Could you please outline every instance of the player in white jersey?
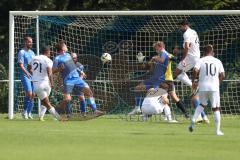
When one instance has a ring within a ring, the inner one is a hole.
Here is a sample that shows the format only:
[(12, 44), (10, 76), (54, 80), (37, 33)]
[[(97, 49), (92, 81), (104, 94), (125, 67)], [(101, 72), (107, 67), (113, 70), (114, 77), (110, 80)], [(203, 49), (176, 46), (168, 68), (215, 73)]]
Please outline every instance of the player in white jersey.
[(200, 56), (199, 40), (197, 32), (189, 27), (189, 24), (187, 20), (184, 20), (180, 23), (181, 27), (182, 32), (183, 30), (183, 35), (184, 41), (183, 46), (184, 50), (183, 51), (183, 55), (181, 60), (176, 69), (174, 73), (174, 78), (176, 78), (178, 79), (185, 84), (191, 87), (192, 86), (192, 82), (191, 81), (186, 73), (188, 71), (192, 69), (195, 65), (198, 60), (199, 60)]
[(51, 59), (49, 58), (50, 56), (50, 48), (48, 47), (44, 47), (43, 51), (43, 55), (35, 56), (31, 62), (30, 63), (32, 74), (32, 79), (35, 93), (41, 101), (42, 107), (41, 105), (40, 112), (40, 120), (44, 122), (43, 118), (46, 111), (46, 108), (56, 119), (60, 120), (61, 119), (59, 115), (49, 101), (48, 95), (49, 97), (51, 90), (51, 86), (53, 85), (52, 68), (53, 63)]
[(167, 98), (168, 94), (167, 91), (161, 88), (155, 88), (157, 89), (152, 88), (150, 89), (149, 89), (147, 94), (143, 101), (141, 110), (145, 121), (147, 120), (149, 116), (155, 115), (164, 112), (168, 122), (177, 122), (176, 120), (172, 120), (171, 112), (170, 108), (168, 104), (169, 104), (169, 99)]
[(207, 105), (209, 99), (212, 109), (214, 113), (214, 117), (216, 129), (216, 134), (219, 135), (224, 135), (220, 130), (220, 118), (221, 120), (220, 113), (220, 99), (219, 86), (222, 81), (225, 77), (224, 70), (222, 63), (219, 59), (215, 58), (214, 59), (214, 54), (212, 45), (207, 45), (204, 49), (205, 56), (198, 61), (194, 68), (192, 81), (193, 83), (193, 88), (196, 88), (197, 84), (195, 82), (198, 75), (199, 75), (199, 80), (198, 84), (199, 90), (199, 96), (200, 104), (196, 109), (190, 126), (189, 127), (189, 131), (192, 132), (194, 128), (194, 125), (196, 121), (196, 119), (199, 115), (204, 109)]

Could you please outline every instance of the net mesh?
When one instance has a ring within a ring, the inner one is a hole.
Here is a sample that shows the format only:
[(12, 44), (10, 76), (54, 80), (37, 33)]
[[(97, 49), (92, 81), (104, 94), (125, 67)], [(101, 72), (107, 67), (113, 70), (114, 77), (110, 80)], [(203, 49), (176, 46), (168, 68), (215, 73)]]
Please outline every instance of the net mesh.
[[(87, 81), (93, 91), (98, 108), (109, 113), (127, 113), (132, 108), (129, 106), (134, 106), (134, 94), (133, 89), (136, 85), (150, 76), (151, 72), (142, 69), (138, 63), (136, 57), (137, 52), (142, 52), (146, 57), (147, 61), (155, 54), (152, 47), (153, 43), (160, 40), (165, 42), (167, 51), (171, 52), (174, 46), (178, 46), (182, 48), (183, 41), (182, 34), (178, 29), (178, 21), (187, 18), (192, 28), (198, 32), (201, 48), (207, 44), (214, 44), (215, 56), (222, 61), (226, 72), (226, 80), (221, 87), (221, 101), (222, 113), (235, 115), (240, 113), (239, 83), (240, 75), (240, 55), (238, 54), (240, 51), (240, 17), (236, 15), (221, 16), (179, 15), (164, 16), (39, 16), (39, 41), (40, 47), (47, 45), (51, 46), (52, 59), (56, 55), (56, 51), (54, 47), (58, 41), (63, 40), (65, 41), (70, 52), (74, 52), (78, 54), (78, 60), (86, 67)], [(36, 17), (28, 16), (15, 16), (15, 29), (14, 33), (15, 51), (15, 90), (14, 88), (15, 111), (20, 112), (23, 107), (23, 99), (24, 93), (19, 78), (19, 74), (17, 64), (17, 52), (23, 45), (23, 40), (25, 36), (31, 36), (33, 39), (33, 50), (36, 51)], [(175, 82), (177, 95), (183, 100), (191, 111), (189, 95), (190, 93), (190, 88), (184, 85), (179, 82)], [(55, 75), (55, 83), (52, 94), (52, 102), (57, 105), (62, 98), (62, 83), (58, 75)], [(105, 52), (112, 54), (112, 63), (103, 65), (101, 62), (100, 56)], [(79, 100), (74, 96), (73, 102), (73, 106), (74, 113), (78, 111)], [(176, 108), (175, 104), (171, 103), (174, 113), (178, 114), (179, 112)], [(172, 66), (175, 70), (176, 64)]]

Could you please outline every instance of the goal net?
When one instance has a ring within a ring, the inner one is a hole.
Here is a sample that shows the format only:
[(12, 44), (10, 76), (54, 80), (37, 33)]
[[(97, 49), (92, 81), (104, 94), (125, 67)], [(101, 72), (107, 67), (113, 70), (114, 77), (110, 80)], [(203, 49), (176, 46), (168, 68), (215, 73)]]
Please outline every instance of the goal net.
[[(169, 12), (162, 14), (156, 11), (155, 15), (141, 15), (141, 11), (136, 14), (129, 12), (122, 12), (130, 15), (104, 14), (95, 12), (94, 15), (81, 15), (81, 13), (72, 15), (62, 15), (52, 14), (47, 15), (47, 12), (42, 12), (38, 15), (29, 13), (21, 14), (13, 14), (12, 23), (10, 26), (14, 25), (12, 37), (10, 36), (14, 45), (10, 44), (10, 55), (10, 67), (12, 72), (13, 92), (13, 99), (9, 106), (14, 105), (14, 113), (22, 112), (23, 106), (23, 100), (24, 94), (21, 83), (19, 79), (19, 69), (17, 65), (17, 53), (23, 46), (23, 41), (25, 36), (31, 36), (33, 39), (33, 50), (37, 53), (39, 49), (45, 45), (51, 46), (52, 59), (57, 54), (56, 50), (54, 46), (61, 40), (65, 41), (68, 47), (70, 53), (73, 52), (77, 53), (78, 59), (85, 67), (85, 71), (87, 75), (87, 81), (93, 91), (98, 108), (108, 113), (119, 114), (124, 114), (130, 111), (134, 105), (134, 87), (144, 80), (149, 78), (151, 72), (147, 70), (142, 70), (136, 58), (137, 52), (142, 52), (148, 61), (155, 53), (152, 47), (153, 43), (157, 41), (164, 41), (166, 45), (166, 50), (171, 53), (174, 46), (178, 46), (182, 48), (183, 41), (182, 34), (179, 30), (178, 22), (184, 19), (188, 19), (191, 27), (197, 31), (200, 39), (201, 52), (205, 44), (213, 44), (216, 57), (222, 61), (226, 72), (226, 79), (221, 87), (221, 111), (223, 114), (238, 115), (240, 112), (240, 69), (240, 16), (235, 12), (225, 15), (221, 14), (217, 15), (209, 11), (210, 14), (198, 15), (194, 12), (181, 13), (174, 15), (174, 12)], [(190, 88), (177, 81), (175, 82), (177, 95), (184, 101), (188, 109), (192, 110), (190, 99)], [(56, 105), (62, 100), (62, 81), (55, 75), (55, 85), (52, 90), (51, 102)], [(103, 65), (99, 57), (105, 52), (111, 53), (112, 59), (111, 63)], [(79, 100), (73, 95), (73, 111), (78, 112)], [(173, 102), (171, 103), (172, 109), (175, 114), (180, 113)], [(34, 107), (36, 113), (38, 107)], [(173, 70), (177, 67), (175, 63)], [(176, 56), (180, 58), (181, 54)], [(210, 109), (206, 111), (210, 113)]]

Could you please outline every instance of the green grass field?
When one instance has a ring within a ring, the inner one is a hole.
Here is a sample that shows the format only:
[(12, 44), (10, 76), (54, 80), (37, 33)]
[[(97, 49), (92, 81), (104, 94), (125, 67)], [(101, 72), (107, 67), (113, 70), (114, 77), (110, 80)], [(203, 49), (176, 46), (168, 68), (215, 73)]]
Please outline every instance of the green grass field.
[(104, 117), (87, 121), (76, 121), (60, 122), (49, 119), (45, 122), (41, 122), (36, 120), (9, 120), (2, 118), (7, 115), (0, 115), (0, 160), (72, 160), (76, 159), (89, 160), (157, 160), (161, 159), (166, 160), (170, 159), (175, 160), (240, 160), (240, 118), (224, 118), (222, 121), (222, 130), (226, 135), (219, 137), (214, 134), (214, 125), (212, 120), (210, 125), (202, 124), (197, 125), (194, 133), (189, 133), (187, 129), (189, 122), (185, 121), (180, 124), (169, 124), (161, 122), (130, 122), (120, 119), (111, 119)]

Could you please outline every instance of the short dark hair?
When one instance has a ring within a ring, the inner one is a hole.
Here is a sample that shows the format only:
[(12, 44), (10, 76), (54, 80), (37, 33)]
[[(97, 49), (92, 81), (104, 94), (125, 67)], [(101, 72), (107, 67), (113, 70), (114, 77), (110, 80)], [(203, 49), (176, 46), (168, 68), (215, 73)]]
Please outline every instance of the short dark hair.
[(56, 48), (58, 52), (61, 51), (63, 46), (64, 46), (65, 42), (62, 40), (58, 42), (56, 46)]
[(50, 51), (50, 46), (46, 46), (42, 47), (41, 53), (42, 51), (43, 55), (46, 51)]
[(28, 36), (24, 37), (24, 42), (28, 41), (29, 39), (33, 39), (31, 38), (33, 37)]
[(179, 22), (179, 25), (189, 25), (189, 23), (187, 19), (183, 19), (183, 20)]
[(209, 44), (205, 46), (204, 49), (204, 53), (207, 54), (213, 52), (213, 46), (210, 44)]

